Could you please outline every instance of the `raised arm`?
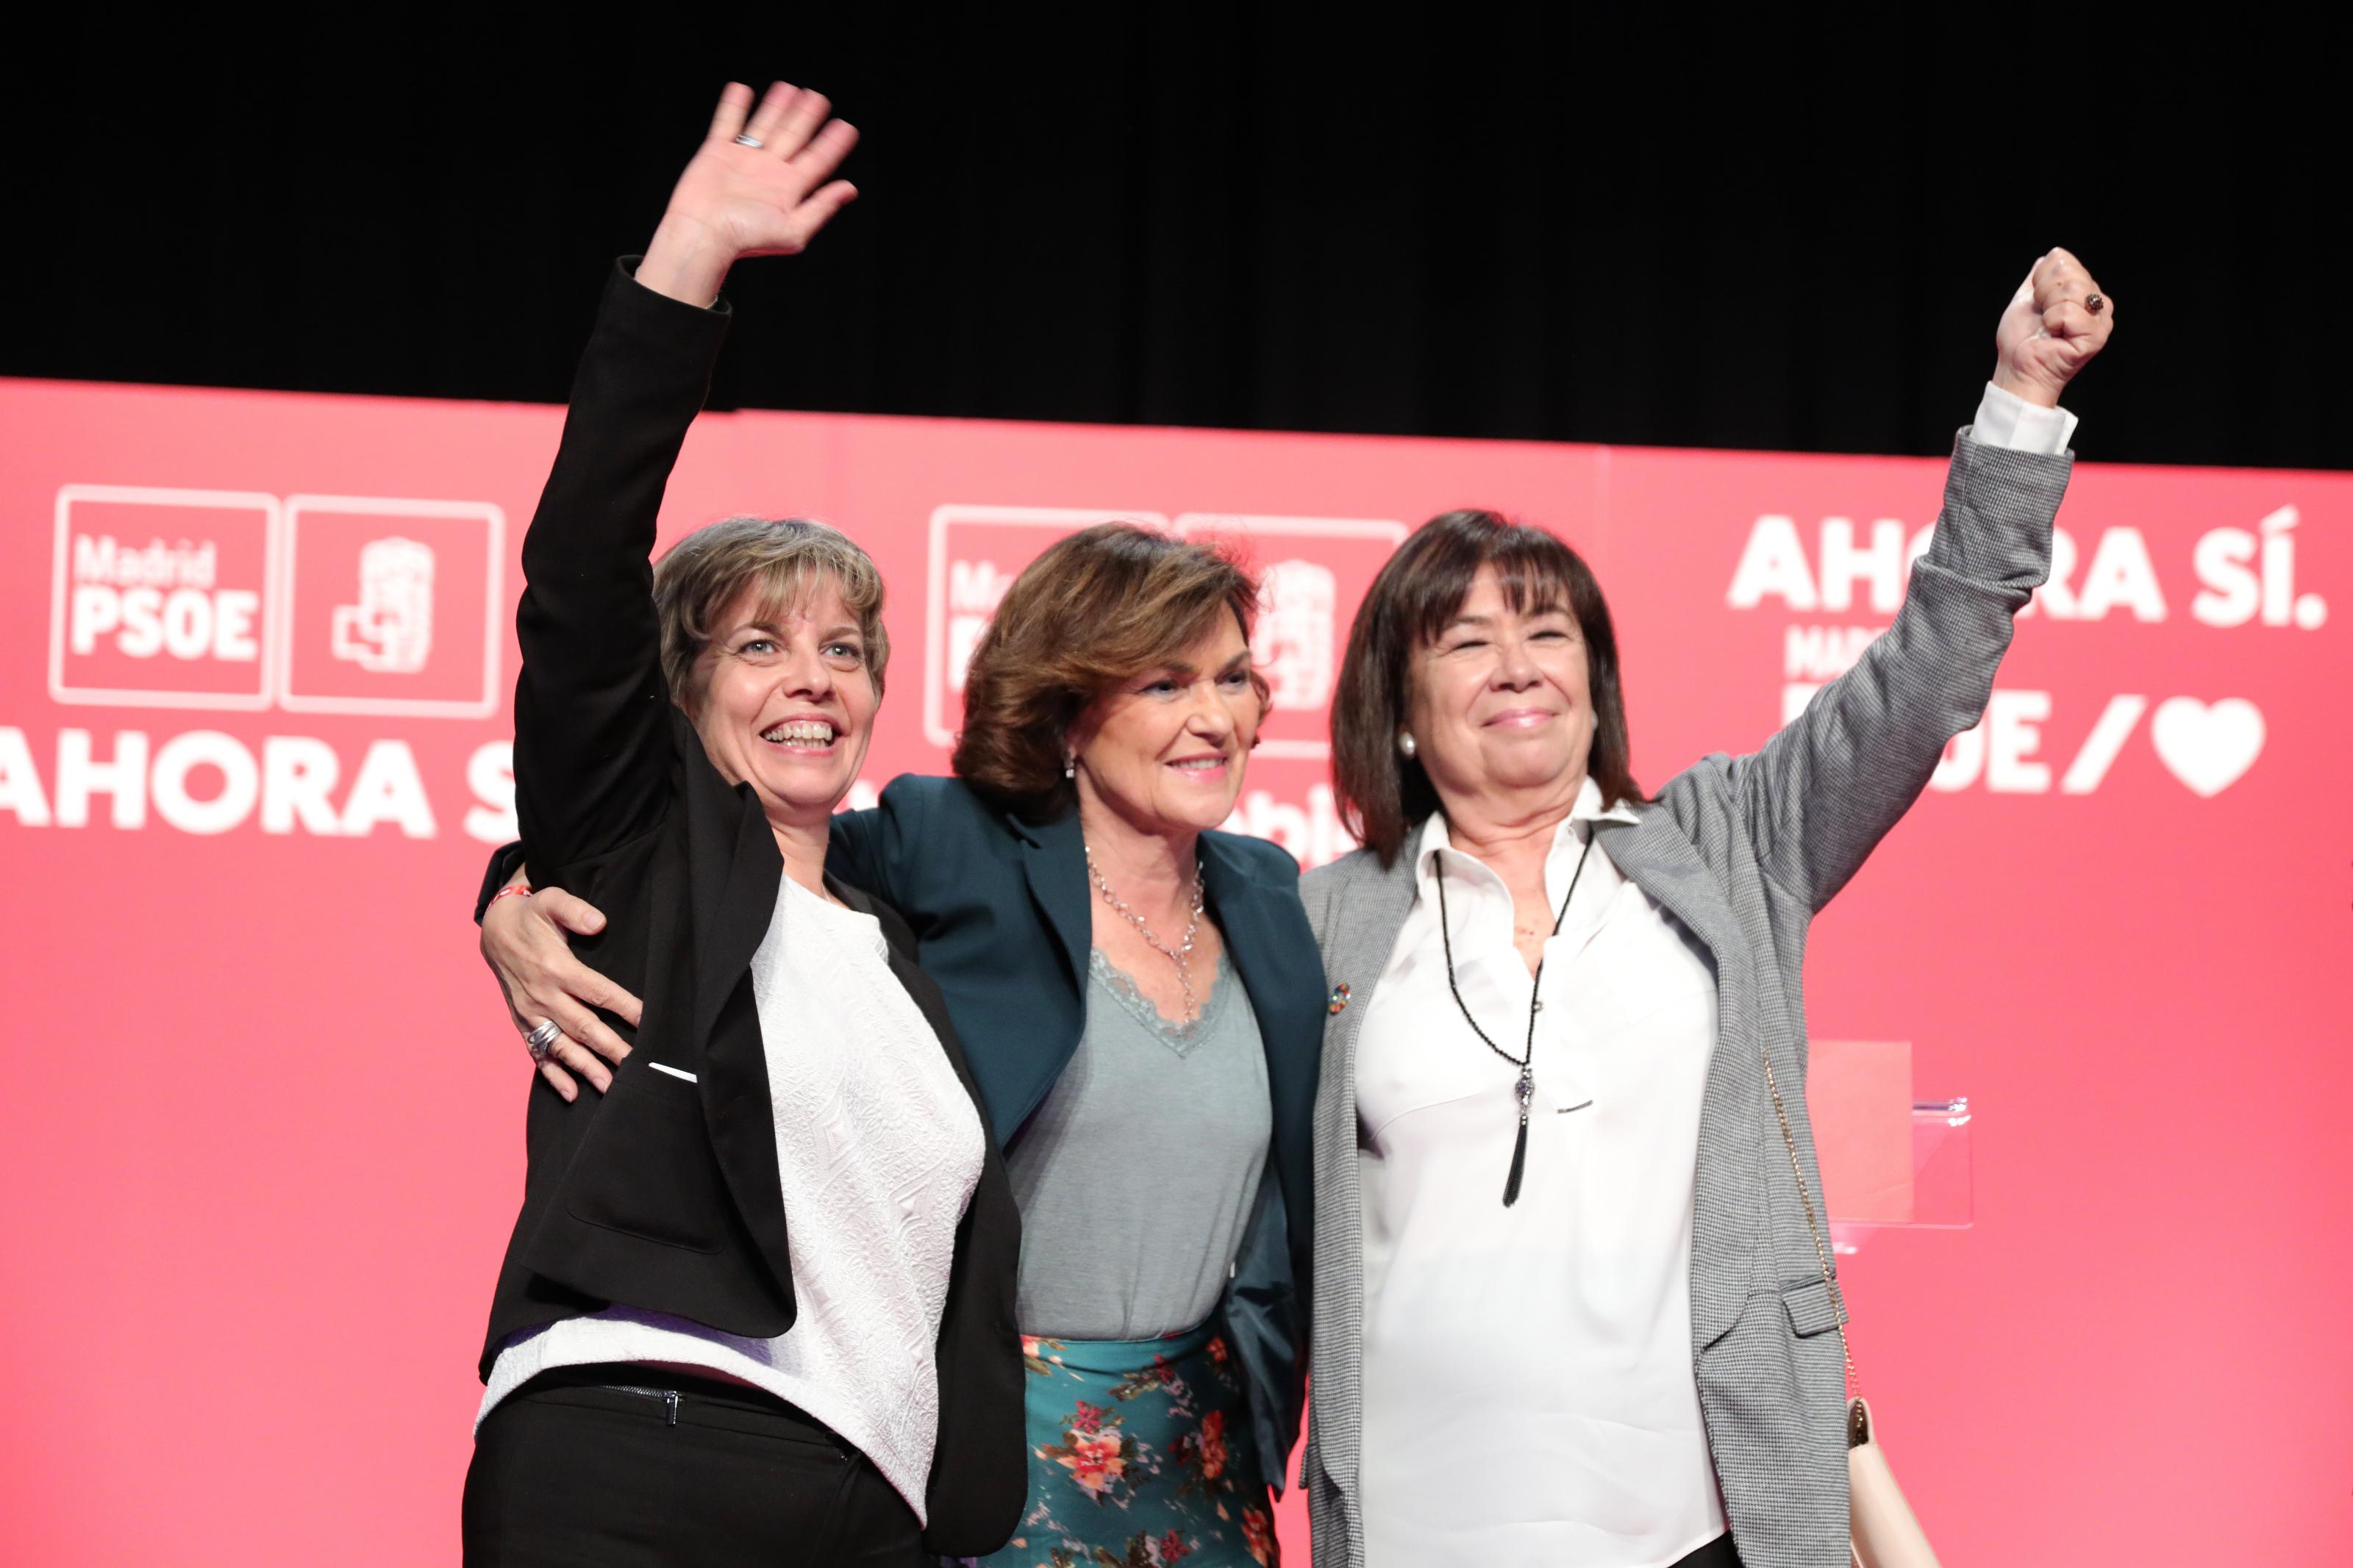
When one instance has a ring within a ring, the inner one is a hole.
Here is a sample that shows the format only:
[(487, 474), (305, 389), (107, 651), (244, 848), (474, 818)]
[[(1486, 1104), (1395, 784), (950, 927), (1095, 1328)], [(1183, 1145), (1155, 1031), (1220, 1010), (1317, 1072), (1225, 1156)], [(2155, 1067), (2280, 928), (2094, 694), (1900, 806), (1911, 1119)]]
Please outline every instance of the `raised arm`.
[(1784, 891), (1818, 910), (1843, 886), (1922, 792), (1947, 742), (1981, 719), (2017, 614), (2049, 574), (2052, 525), (2073, 461), (2064, 446), (2073, 421), (2057, 410), (2064, 385), (2106, 344), (2115, 311), (2080, 262), (2056, 248), (2040, 259), (2004, 312), (1997, 332), (1998, 362), (1978, 423), (1959, 436), (1929, 550), (1913, 570), (1904, 605), (1892, 626), (1849, 671), (1818, 693), (1802, 714), (1750, 756), (1703, 764), (1694, 775), (1718, 774), (1764, 858), (1764, 868)]
[[(727, 319), (717, 299), (730, 267), (744, 257), (797, 253), (857, 193), (831, 174), (857, 141), (822, 95), (776, 83), (754, 110), (749, 87), (729, 84), (641, 262), (617, 269), (577, 374), (558, 456), (522, 547), (526, 586), (516, 616), (523, 658), (515, 703), (517, 810), (530, 859), (554, 880), (658, 822), (670, 764), (669, 711), (649, 565), (661, 496), (689, 426), (701, 409)], [(628, 1047), (589, 1010), (600, 1005), (635, 1023), (638, 1000), (570, 955), (568, 937), (602, 929), (603, 913), (552, 886), (534, 897), (490, 900), (501, 882), (528, 885), (518, 845), (498, 851), (477, 910), (483, 950), (520, 1031), (549, 1017), (565, 1029), (539, 1069), (567, 1100), (576, 1096), (575, 1072), (602, 1089)]]
[(689, 426), (701, 409), (727, 317), (715, 304), (727, 270), (739, 257), (797, 252), (855, 193), (829, 176), (856, 139), (822, 96), (777, 83), (753, 113), (750, 89), (729, 84), (703, 141), (678, 184), (652, 243), (633, 274), (625, 262), (608, 283), (597, 323), (576, 375), (562, 444), (522, 551), (526, 585), (516, 615), (522, 660), (515, 703), (517, 815), (532, 860), (554, 878), (651, 827), (658, 818), (669, 768), (668, 708), (649, 568), (660, 499)]

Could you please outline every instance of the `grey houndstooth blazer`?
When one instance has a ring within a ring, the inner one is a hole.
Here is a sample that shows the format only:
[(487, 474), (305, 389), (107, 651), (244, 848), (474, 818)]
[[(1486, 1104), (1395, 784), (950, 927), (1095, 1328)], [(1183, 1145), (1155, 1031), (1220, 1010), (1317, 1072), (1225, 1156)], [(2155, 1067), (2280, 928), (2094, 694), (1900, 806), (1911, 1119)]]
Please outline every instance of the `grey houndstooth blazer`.
[[(1708, 946), (1716, 970), (1718, 1034), (1704, 1095), (1696, 1166), (1692, 1275), (1693, 1352), (1709, 1446), (1737, 1548), (1747, 1568), (1844, 1568), (1849, 1562), (1842, 1367), (1832, 1308), (1766, 1089), (1761, 1056), (1770, 1049), (1810, 1188), (1820, 1192), (1803, 1095), (1807, 1058), (1801, 972), (1808, 925), (1922, 792), (1947, 741), (1980, 719), (2017, 614), (2049, 572), (2052, 525), (2073, 460), (1975, 445), (1965, 429), (1957, 441), (1931, 548), (1914, 570), (1901, 613), (1859, 662), (1753, 755), (1709, 757), (1671, 780), (1634, 824), (1599, 823), (1602, 846), (1616, 865)], [(1350, 1003), (1328, 1019), (1315, 1121), (1316, 1227), (1306, 1487), (1318, 1568), (1366, 1568), (1358, 1478), (1364, 1284), (1354, 1065), (1356, 1036), (1414, 896), (1410, 856), (1388, 868), (1363, 849), (1304, 877), (1300, 889), (1332, 983), (1350, 987)]]

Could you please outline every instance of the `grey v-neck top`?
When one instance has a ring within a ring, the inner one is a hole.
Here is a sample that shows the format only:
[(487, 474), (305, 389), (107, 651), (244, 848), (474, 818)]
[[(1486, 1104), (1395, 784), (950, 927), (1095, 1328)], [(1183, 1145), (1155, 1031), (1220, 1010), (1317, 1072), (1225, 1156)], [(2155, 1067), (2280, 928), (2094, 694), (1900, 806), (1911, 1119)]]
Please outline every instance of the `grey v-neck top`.
[(1084, 1029), (1071, 1061), (1009, 1152), (1007, 1165), (1023, 1219), (1018, 1315), (1023, 1333), (1056, 1338), (1127, 1340), (1152, 1338), (1193, 1327), (1216, 1310), (1253, 1207), (1271, 1138), (1271, 1111), (1264, 1052), (1250, 999), (1222, 952), (1208, 1003), (1198, 1019), (1181, 1028), (1169, 1025), (1100, 950), (1092, 951)]

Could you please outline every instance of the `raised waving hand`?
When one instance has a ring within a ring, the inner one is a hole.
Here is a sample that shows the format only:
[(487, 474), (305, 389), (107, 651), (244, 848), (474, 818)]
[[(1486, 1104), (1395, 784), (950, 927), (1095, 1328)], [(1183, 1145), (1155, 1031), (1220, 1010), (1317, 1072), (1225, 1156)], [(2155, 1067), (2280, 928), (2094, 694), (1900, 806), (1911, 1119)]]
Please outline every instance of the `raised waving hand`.
[(705, 138), (681, 175), (637, 276), (645, 287), (703, 308), (715, 301), (729, 267), (740, 258), (798, 253), (857, 193), (853, 185), (831, 176), (858, 141), (855, 128), (830, 117), (830, 102), (821, 94), (777, 81), (754, 108), (750, 87), (730, 82), (723, 90)]

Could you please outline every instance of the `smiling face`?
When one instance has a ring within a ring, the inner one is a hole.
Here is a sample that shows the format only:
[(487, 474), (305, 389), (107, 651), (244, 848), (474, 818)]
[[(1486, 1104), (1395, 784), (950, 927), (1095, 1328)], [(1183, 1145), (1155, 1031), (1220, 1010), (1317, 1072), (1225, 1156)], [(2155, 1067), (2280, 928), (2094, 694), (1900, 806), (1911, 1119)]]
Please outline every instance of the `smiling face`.
[(783, 610), (768, 603), (757, 584), (746, 589), (713, 621), (711, 640), (695, 661), (689, 711), (712, 763), (731, 784), (751, 783), (771, 821), (807, 826), (824, 824), (857, 778), (868, 748), (880, 700), (859, 618), (845, 604), (838, 583), (826, 574), (814, 577), (810, 591), (797, 605)]
[(1417, 649), (1409, 669), (1409, 725), (1418, 758), (1443, 801), (1540, 796), (1555, 792), (1572, 799), (1586, 774), (1595, 726), (1586, 648), (1577, 620), (1566, 604), (1535, 597), (1520, 611), (1512, 610), (1494, 566), (1482, 565), (1459, 612), (1433, 641)]
[(1251, 678), (1249, 644), (1232, 613), (1221, 610), (1211, 631), (1173, 661), (1115, 683), (1092, 704), (1071, 731), (1082, 800), (1100, 803), (1142, 832), (1188, 832), (1218, 827), (1231, 813), (1242, 784), (1245, 762), (1263, 715), (1263, 701)]

